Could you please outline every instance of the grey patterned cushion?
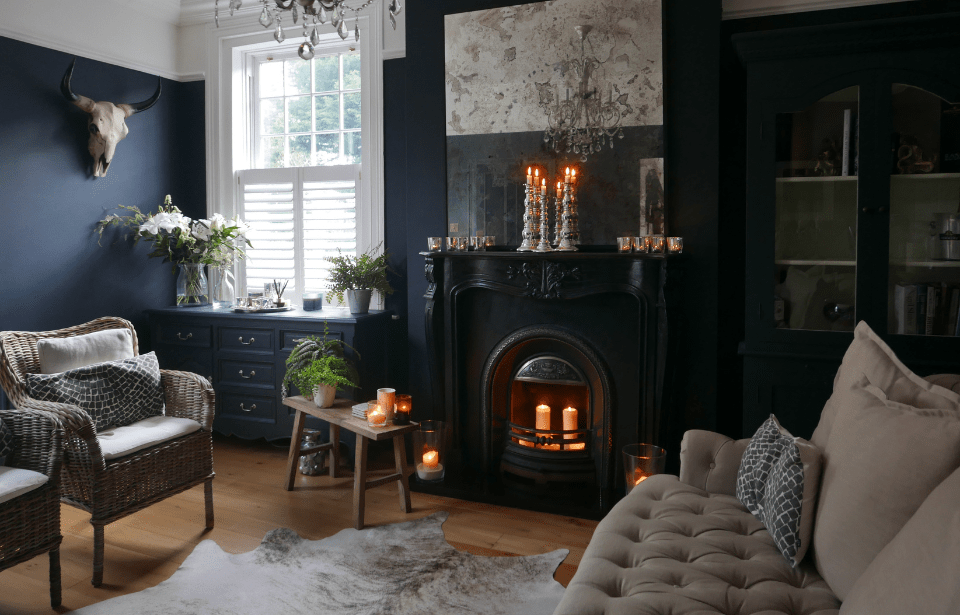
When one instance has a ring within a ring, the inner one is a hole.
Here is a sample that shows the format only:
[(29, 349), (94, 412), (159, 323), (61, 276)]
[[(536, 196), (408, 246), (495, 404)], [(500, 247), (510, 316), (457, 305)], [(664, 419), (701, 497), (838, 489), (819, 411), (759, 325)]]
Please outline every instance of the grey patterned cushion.
[(149, 417), (163, 414), (164, 401), (158, 362), (154, 351), (128, 359), (99, 363), (55, 374), (28, 374), (27, 385), (30, 396), (39, 400), (77, 405), (90, 415), (98, 431), (111, 426), (124, 426)]
[[(808, 443), (792, 436), (780, 426), (775, 417), (771, 416), (758, 430), (744, 452), (737, 478), (736, 494), (741, 503), (765, 525), (781, 553), (795, 566), (801, 561), (808, 547), (812, 530), (813, 503), (815, 499), (820, 467), (819, 451)], [(811, 457), (815, 457), (815, 470), (805, 484), (805, 469), (811, 469)], [(801, 519), (805, 511), (807, 518)]]
[(13, 433), (0, 418), (0, 466), (4, 466), (6, 462), (6, 457), (12, 452), (13, 442)]

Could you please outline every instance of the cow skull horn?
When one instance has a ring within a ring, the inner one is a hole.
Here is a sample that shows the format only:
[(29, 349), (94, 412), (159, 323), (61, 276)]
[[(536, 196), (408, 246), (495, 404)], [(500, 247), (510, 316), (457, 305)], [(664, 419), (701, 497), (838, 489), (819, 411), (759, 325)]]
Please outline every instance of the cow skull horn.
[(64, 97), (89, 115), (88, 128), (90, 133), (89, 150), (94, 159), (94, 176), (99, 177), (105, 176), (114, 154), (117, 145), (129, 132), (124, 120), (134, 114), (150, 108), (157, 102), (161, 94), (162, 84), (159, 78), (157, 90), (149, 99), (136, 103), (115, 104), (108, 102), (96, 102), (91, 99), (73, 92), (71, 86), (71, 80), (76, 61), (75, 57), (62, 79), (60, 89)]

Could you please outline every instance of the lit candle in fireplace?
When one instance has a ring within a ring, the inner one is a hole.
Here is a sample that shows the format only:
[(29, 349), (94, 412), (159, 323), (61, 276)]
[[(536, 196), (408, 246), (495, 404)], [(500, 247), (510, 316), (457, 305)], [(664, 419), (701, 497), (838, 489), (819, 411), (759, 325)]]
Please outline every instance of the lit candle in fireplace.
[(536, 415), (535, 426), (537, 430), (550, 430), (550, 421), (551, 409), (549, 405), (541, 404), (536, 407)]
[[(563, 409), (563, 431), (575, 431), (578, 426), (578, 412), (576, 408), (568, 407)], [(567, 450), (585, 450), (585, 442), (567, 444), (564, 448)], [(564, 439), (577, 439), (577, 434), (565, 434)]]

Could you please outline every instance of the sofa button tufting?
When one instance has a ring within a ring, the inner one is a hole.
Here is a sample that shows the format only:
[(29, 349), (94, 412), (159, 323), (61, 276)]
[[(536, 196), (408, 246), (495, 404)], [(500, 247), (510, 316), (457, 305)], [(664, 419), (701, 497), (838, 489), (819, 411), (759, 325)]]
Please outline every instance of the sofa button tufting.
[(715, 469), (716, 465), (716, 463), (715, 462), (711, 462), (709, 465), (710, 470), (711, 469)]

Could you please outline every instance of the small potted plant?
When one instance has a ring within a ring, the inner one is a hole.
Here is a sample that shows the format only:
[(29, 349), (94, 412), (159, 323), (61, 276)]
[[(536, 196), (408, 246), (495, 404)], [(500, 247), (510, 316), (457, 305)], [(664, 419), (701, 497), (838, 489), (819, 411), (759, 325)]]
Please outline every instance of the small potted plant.
[(345, 255), (338, 249), (338, 256), (326, 258), (334, 265), (329, 274), (330, 289), (327, 297), (335, 297), (342, 303), (346, 293), (350, 314), (364, 314), (368, 312), (372, 292), (376, 291), (382, 295), (387, 295), (394, 292), (387, 279), (387, 272), (391, 270), (388, 264), (386, 250), (378, 256), (374, 256), (380, 245), (357, 257)]
[(356, 387), (359, 379), (355, 366), (345, 355), (345, 348), (354, 349), (341, 340), (329, 337), (326, 326), (323, 337), (307, 336), (296, 345), (286, 361), (286, 370), (282, 383), (282, 396), (286, 398), (290, 384), (294, 384), (303, 396), (309, 397), (311, 393), (317, 406), (325, 408), (332, 406), (337, 388)]

